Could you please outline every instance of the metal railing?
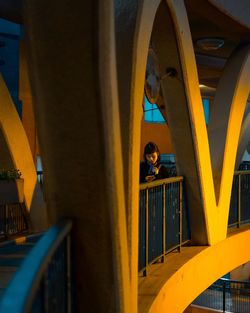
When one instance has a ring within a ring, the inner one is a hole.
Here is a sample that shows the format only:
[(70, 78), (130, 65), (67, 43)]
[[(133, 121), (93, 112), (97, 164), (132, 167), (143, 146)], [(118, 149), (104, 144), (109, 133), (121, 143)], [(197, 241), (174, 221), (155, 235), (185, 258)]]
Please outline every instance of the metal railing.
[(147, 273), (148, 266), (158, 260), (164, 261), (165, 254), (178, 248), (180, 250), (181, 246), (190, 239), (189, 227), (186, 208), (183, 201), (183, 177), (174, 177), (147, 183), (140, 184), (139, 224), (139, 274), (141, 271), (145, 277)]
[(0, 205), (0, 240), (5, 240), (13, 236), (18, 235), (22, 233), (26, 233), (31, 230), (31, 225), (29, 215), (26, 208), (25, 203), (15, 203), (11, 204), (8, 204)]
[(70, 252), (70, 233), (72, 226), (71, 221), (62, 221), (48, 230), (30, 252), (24, 260), (20, 268), (15, 274), (1, 298), (0, 305), (0, 313), (7, 313), (13, 312), (17, 313), (41, 312), (52, 313), (62, 313), (71, 312), (72, 305), (71, 302), (71, 275)]
[(223, 312), (246, 313), (250, 313), (250, 281), (239, 281), (222, 278), (209, 287), (209, 288), (196, 298), (193, 304), (196, 305), (222, 311)]
[[(183, 194), (183, 177), (175, 177), (152, 182), (140, 184), (139, 224), (139, 271), (146, 275), (148, 266), (160, 259), (164, 261), (165, 254), (177, 248), (179, 248), (190, 239), (190, 231), (189, 227), (188, 216)], [(234, 176), (231, 197), (228, 227), (239, 227), (250, 222), (250, 171), (237, 171)]]
[(232, 188), (231, 197), (229, 216), (228, 227), (239, 227), (244, 224), (250, 223), (250, 171), (236, 171), (234, 176)]

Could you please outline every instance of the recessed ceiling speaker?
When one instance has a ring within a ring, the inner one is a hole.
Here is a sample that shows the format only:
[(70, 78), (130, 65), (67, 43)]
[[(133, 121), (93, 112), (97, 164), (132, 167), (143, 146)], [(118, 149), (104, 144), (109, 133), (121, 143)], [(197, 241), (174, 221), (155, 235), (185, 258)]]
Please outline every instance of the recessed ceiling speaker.
[(217, 50), (224, 46), (225, 40), (221, 38), (202, 38), (196, 41), (196, 46), (201, 49), (206, 51), (210, 51)]

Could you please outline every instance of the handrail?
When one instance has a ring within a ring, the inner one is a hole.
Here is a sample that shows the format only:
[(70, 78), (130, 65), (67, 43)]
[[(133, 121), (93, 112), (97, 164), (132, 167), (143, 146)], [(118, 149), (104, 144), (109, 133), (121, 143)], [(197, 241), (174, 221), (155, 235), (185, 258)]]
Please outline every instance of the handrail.
[(37, 291), (43, 275), (54, 253), (63, 241), (69, 234), (72, 227), (72, 222), (69, 220), (64, 220), (50, 228), (38, 242), (24, 260), (20, 268), (16, 273), (4, 293), (0, 302), (0, 313), (6, 313), (13, 312), (18, 313), (29, 312), (36, 292)]
[(232, 283), (236, 283), (243, 284), (241, 283), (250, 284), (250, 281), (245, 281), (241, 280), (243, 281), (238, 280), (234, 280), (222, 277), (223, 278), (218, 279), (221, 281)]
[(241, 175), (239, 174), (243, 175), (250, 174), (250, 170), (241, 170), (239, 171), (235, 171), (234, 174), (237, 175)]
[(162, 179), (157, 180), (150, 182), (141, 183), (140, 186), (140, 190), (144, 190), (148, 188), (151, 188), (159, 186), (165, 184), (169, 184), (171, 183), (183, 181), (183, 176), (176, 176), (178, 177), (173, 177)]

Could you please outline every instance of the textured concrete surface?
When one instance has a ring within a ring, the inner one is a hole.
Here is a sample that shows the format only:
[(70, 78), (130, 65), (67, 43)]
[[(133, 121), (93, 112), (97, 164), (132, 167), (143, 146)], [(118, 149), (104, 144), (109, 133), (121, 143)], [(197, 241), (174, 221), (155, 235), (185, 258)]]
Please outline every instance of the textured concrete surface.
[(149, 269), (149, 273), (147, 277), (140, 277), (138, 287), (138, 313), (159, 313), (163, 312), (170, 313), (182, 313), (185, 308), (202, 292), (210, 286), (213, 282), (240, 265), (250, 260), (250, 252), (249, 248), (250, 232), (249, 227), (245, 227), (239, 230), (231, 230), (226, 239), (212, 246), (183, 247), (180, 254), (177, 252), (168, 254), (164, 263), (157, 263), (152, 265)]

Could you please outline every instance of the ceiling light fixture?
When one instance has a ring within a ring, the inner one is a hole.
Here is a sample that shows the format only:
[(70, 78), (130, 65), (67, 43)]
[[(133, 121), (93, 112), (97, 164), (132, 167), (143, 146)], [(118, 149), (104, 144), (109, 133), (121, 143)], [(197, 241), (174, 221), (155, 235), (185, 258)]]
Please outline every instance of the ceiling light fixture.
[(210, 51), (217, 50), (221, 48), (224, 44), (225, 43), (224, 39), (220, 38), (202, 38), (196, 41), (196, 46), (201, 49), (203, 50)]

